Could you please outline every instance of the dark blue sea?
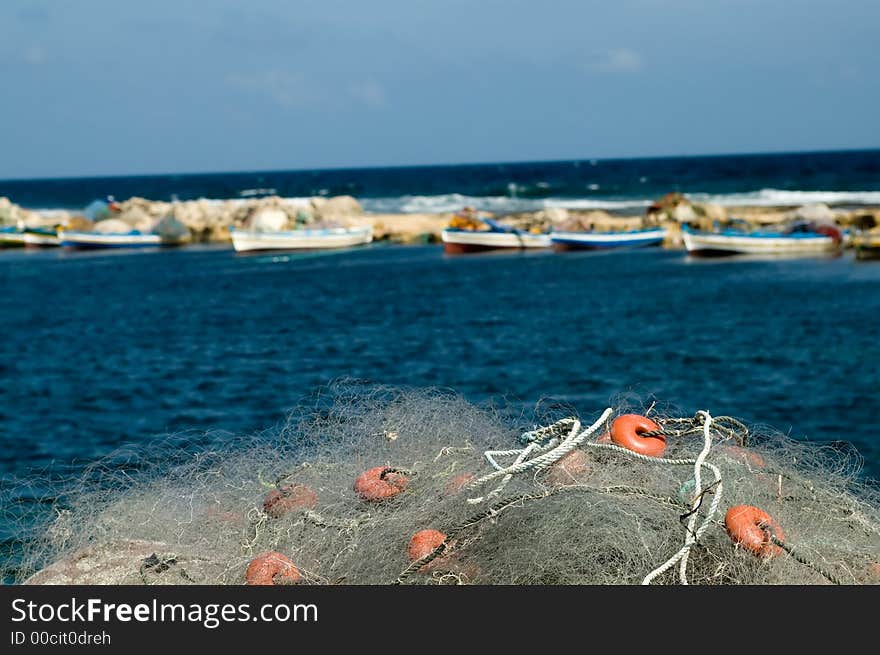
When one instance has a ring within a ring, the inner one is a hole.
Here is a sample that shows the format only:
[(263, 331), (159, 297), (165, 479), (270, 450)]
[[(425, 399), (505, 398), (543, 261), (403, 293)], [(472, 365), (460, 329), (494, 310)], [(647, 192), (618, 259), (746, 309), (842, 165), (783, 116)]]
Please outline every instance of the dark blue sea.
[(499, 213), (554, 207), (630, 212), (643, 209), (657, 197), (673, 190), (686, 193), (696, 200), (727, 205), (798, 205), (820, 201), (832, 205), (880, 204), (880, 150), (624, 159), (588, 159), (568, 161), (429, 166), (389, 168), (277, 171), (201, 174), (177, 174), (29, 180), (0, 180), (0, 194), (23, 206), (42, 209), (81, 209), (92, 201), (111, 195), (120, 200), (134, 196), (163, 200), (252, 198), (273, 195), (291, 198), (344, 195), (356, 196), (368, 212), (441, 212), (459, 210), (464, 204)]
[(0, 343), (0, 473), (24, 477), (32, 467), (80, 466), (123, 445), (146, 443), (168, 433), (250, 432), (272, 427), (303, 396), (339, 377), (353, 377), (390, 385), (449, 387), (477, 401), (499, 398), (529, 406), (547, 398), (565, 401), (591, 413), (624, 392), (657, 398), (691, 412), (701, 409), (767, 424), (801, 439), (851, 441), (865, 454), (865, 472), (880, 478), (880, 440), (872, 426), (880, 413), (877, 324), (880, 313), (880, 264), (844, 256), (827, 259), (766, 261), (692, 260), (681, 252), (655, 249), (593, 254), (504, 254), (449, 257), (437, 246), (374, 245), (355, 250), (315, 255), (237, 255), (225, 246), (133, 253), (4, 252), (0, 257), (2, 339)]
[[(525, 408), (557, 400), (587, 414), (603, 409), (622, 395), (672, 404), (688, 414), (703, 409), (771, 427), (799, 439), (854, 447), (864, 456), (863, 478), (880, 479), (880, 439), (877, 435), (880, 380), (880, 262), (855, 261), (850, 254), (825, 259), (696, 261), (677, 251), (650, 249), (604, 253), (520, 253), (448, 257), (439, 245), (403, 246), (376, 243), (359, 249), (331, 253), (243, 256), (222, 245), (139, 252), (0, 251), (0, 477), (8, 490), (30, 478), (74, 475), (122, 446), (150, 445), (172, 434), (196, 444), (273, 428), (299, 400), (336, 379), (353, 378), (388, 385), (449, 387), (475, 402), (498, 401)], [(780, 157), (565, 163), (456, 168), (454, 173), (425, 169), (389, 171), (289, 173), (0, 183), (0, 193), (21, 204), (42, 207), (77, 207), (96, 197), (232, 197), (246, 189), (273, 187), (280, 195), (351, 192), (364, 200), (457, 194), (488, 199), (522, 174), (526, 188), (547, 179), (547, 197), (591, 198), (579, 185), (592, 178), (612, 197), (641, 198), (630, 191), (640, 177), (649, 177), (652, 197), (673, 188), (702, 189), (711, 194), (756, 194), (770, 188), (800, 193), (880, 194), (880, 152), (799, 155), (785, 165)], [(23, 527), (7, 516), (0, 526), (0, 537), (8, 547)]]

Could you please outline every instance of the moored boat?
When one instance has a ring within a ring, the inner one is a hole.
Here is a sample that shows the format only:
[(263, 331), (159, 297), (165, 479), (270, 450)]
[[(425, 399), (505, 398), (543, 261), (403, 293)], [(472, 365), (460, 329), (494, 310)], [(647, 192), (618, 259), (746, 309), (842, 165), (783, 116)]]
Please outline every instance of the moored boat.
[(0, 248), (21, 247), (25, 246), (24, 230), (14, 226), (6, 226), (4, 227), (0, 227)]
[(514, 230), (508, 231), (485, 231), (456, 228), (447, 228), (442, 231), (441, 236), (444, 247), (444, 252), (451, 254), (459, 254), (479, 252), (502, 249), (536, 249), (549, 248), (551, 243), (549, 234), (543, 233), (538, 234)]
[(137, 230), (133, 230), (124, 233), (120, 232), (79, 231), (59, 229), (58, 234), (61, 246), (70, 248), (85, 249), (116, 248), (131, 248), (158, 247), (166, 244), (161, 236), (157, 234), (143, 233)]
[(442, 230), (441, 235), (445, 254), (460, 254), (509, 249), (545, 249), (552, 246), (549, 233), (541, 231), (517, 229), (511, 226), (502, 224), (487, 216), (481, 215), (470, 208), (466, 209), (455, 215), (448, 227)]
[(661, 245), (667, 233), (666, 228), (649, 228), (645, 229), (612, 232), (580, 231), (551, 231), (550, 238), (553, 246), (556, 251), (591, 249), (630, 248)]
[(231, 228), (230, 233), (235, 251), (239, 252), (267, 250), (272, 251), (333, 249), (369, 244), (373, 238), (372, 226), (361, 227), (341, 227), (316, 229), (306, 228), (291, 230), (271, 231)]
[(25, 228), (23, 235), (24, 245), (28, 247), (56, 247), (60, 245), (60, 239), (56, 229), (52, 228)]
[(861, 260), (880, 260), (880, 233), (864, 233), (853, 236), (851, 242), (855, 252), (855, 258)]
[(718, 256), (744, 254), (749, 255), (812, 255), (838, 253), (841, 247), (842, 235), (840, 231), (830, 226), (808, 229), (799, 227), (777, 232), (766, 231), (746, 232), (735, 230), (723, 230), (716, 232), (697, 231), (683, 225), (682, 232), (683, 241), (688, 254), (696, 256)]

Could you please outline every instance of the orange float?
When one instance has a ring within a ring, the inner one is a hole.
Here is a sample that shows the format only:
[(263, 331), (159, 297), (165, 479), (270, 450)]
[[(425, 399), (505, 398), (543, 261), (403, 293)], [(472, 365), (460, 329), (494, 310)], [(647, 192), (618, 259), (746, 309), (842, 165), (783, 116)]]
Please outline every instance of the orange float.
[(590, 462), (589, 457), (583, 450), (574, 450), (567, 454), (551, 466), (548, 473), (547, 480), (550, 484), (560, 486), (576, 484), (588, 476), (590, 472)]
[(411, 561), (417, 561), (427, 556), (440, 546), (446, 540), (446, 535), (439, 531), (431, 529), (425, 529), (414, 534), (410, 541), (407, 549), (407, 553)]
[(660, 457), (664, 453), (666, 445), (666, 438), (663, 434), (645, 437), (641, 436), (644, 432), (653, 432), (661, 429), (659, 425), (646, 417), (635, 414), (625, 414), (616, 418), (612, 424), (610, 433), (613, 443), (645, 456)]
[(245, 574), (246, 585), (265, 585), (290, 584), (298, 582), (302, 577), (299, 571), (292, 561), (284, 555), (275, 551), (271, 551), (260, 555), (250, 562)]
[(408, 483), (408, 478), (391, 467), (385, 466), (379, 466), (370, 469), (360, 475), (355, 481), (354, 489), (364, 500), (378, 502), (395, 496), (405, 489)]
[(476, 478), (475, 473), (462, 473), (450, 479), (444, 487), (444, 495), (449, 496), (457, 494)]
[(278, 518), (295, 509), (311, 509), (317, 505), (317, 495), (311, 488), (302, 484), (283, 485), (280, 489), (274, 489), (267, 494), (263, 504), (264, 511), (272, 518)]
[(743, 447), (731, 445), (727, 445), (720, 448), (719, 450), (731, 458), (742, 462), (749, 466), (756, 468), (764, 468), (766, 465), (764, 458), (759, 454), (753, 450)]
[(729, 508), (725, 516), (725, 526), (730, 537), (737, 543), (756, 555), (768, 558), (781, 554), (783, 550), (772, 542), (770, 536), (771, 534), (779, 540), (784, 542), (784, 535), (781, 528), (771, 516), (759, 508), (748, 505), (738, 505)]

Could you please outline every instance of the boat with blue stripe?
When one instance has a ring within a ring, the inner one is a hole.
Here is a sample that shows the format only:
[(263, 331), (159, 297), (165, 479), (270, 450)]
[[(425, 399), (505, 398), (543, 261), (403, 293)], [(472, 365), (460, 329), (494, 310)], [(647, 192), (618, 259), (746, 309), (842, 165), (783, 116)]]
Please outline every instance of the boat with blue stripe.
[(373, 231), (371, 225), (354, 227), (337, 227), (313, 229), (306, 228), (278, 231), (269, 231), (235, 228), (229, 229), (234, 249), (238, 252), (251, 251), (317, 250), (343, 248), (369, 244), (373, 238)]
[(837, 253), (841, 250), (844, 235), (841, 230), (833, 226), (817, 226), (799, 225), (778, 231), (761, 230), (750, 232), (734, 229), (724, 229), (712, 232), (700, 231), (685, 225), (682, 229), (682, 238), (688, 254), (696, 256), (719, 256), (743, 254), (750, 255), (803, 255)]
[(23, 247), (25, 244), (24, 229), (14, 226), (4, 226), (0, 228), (0, 247), (6, 248), (15, 247)]
[(661, 245), (668, 234), (666, 228), (659, 227), (624, 231), (550, 231), (550, 239), (555, 251), (580, 250), (588, 249), (631, 248)]
[(5, 226), (0, 229), (0, 247), (47, 247), (58, 246), (60, 241), (54, 228), (44, 227), (35, 227)]
[(132, 230), (126, 233), (116, 232), (76, 231), (60, 229), (58, 233), (61, 247), (80, 249), (134, 248), (159, 247), (165, 245), (161, 236), (157, 234), (143, 233), (137, 230)]

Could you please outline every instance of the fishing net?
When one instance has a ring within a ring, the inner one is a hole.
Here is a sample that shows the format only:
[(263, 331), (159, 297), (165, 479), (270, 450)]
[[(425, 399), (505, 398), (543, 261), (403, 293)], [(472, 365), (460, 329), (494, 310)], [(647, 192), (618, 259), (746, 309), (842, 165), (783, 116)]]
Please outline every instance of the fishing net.
[(621, 397), (592, 413), (578, 415), (571, 407), (542, 403), (527, 411), (495, 404), (474, 405), (453, 392), (374, 387), (350, 382), (331, 385), (307, 400), (275, 430), (209, 448), (162, 448), (158, 457), (126, 451), (90, 468), (75, 487), (52, 495), (50, 515), (18, 543), (16, 583), (159, 584), (596, 584), (868, 584), (880, 582), (880, 505), (876, 489), (859, 478), (861, 459), (850, 447), (793, 440), (777, 432), (704, 411), (691, 416), (660, 405)]

